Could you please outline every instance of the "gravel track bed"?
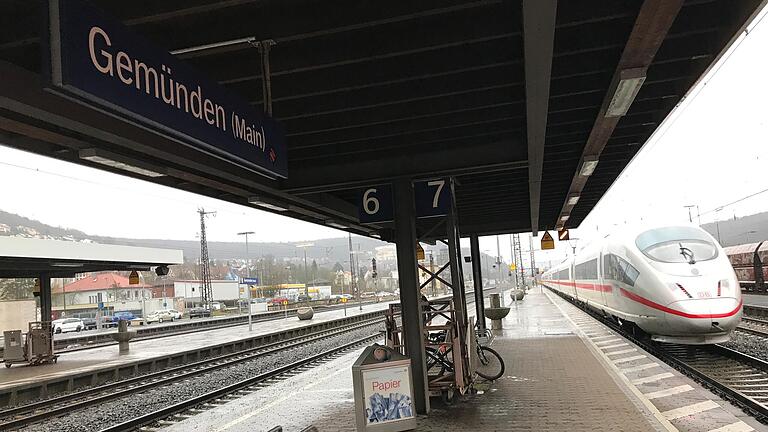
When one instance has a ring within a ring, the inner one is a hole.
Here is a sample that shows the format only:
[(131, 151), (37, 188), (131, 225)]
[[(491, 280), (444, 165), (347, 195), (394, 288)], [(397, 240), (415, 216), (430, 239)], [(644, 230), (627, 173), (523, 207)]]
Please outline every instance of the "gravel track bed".
[(253, 360), (240, 363), (227, 368), (196, 376), (191, 379), (173, 384), (169, 387), (159, 387), (144, 393), (106, 402), (94, 408), (82, 410), (38, 424), (34, 424), (18, 430), (26, 432), (75, 432), (98, 431), (105, 428), (183, 401), (268, 371), (358, 339), (378, 333), (383, 330), (383, 325), (377, 323), (351, 332), (330, 337), (324, 340), (312, 342)]
[(737, 331), (732, 333), (731, 340), (728, 342), (721, 345), (768, 362), (768, 339), (759, 336)]

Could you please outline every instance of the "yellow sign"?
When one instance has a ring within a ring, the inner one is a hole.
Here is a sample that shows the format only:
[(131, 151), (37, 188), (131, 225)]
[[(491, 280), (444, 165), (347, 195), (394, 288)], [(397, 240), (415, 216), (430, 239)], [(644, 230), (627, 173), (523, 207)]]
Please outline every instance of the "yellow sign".
[(555, 248), (554, 241), (551, 235), (546, 231), (541, 240), (541, 249), (544, 250), (551, 250)]
[(569, 233), (568, 229), (558, 230), (558, 237), (560, 241), (564, 241), (569, 240)]
[(515, 271), (516, 269), (516, 264), (513, 263), (509, 265), (509, 270), (511, 271)]
[(416, 256), (418, 261), (424, 260), (425, 258), (425, 252), (422, 246), (417, 242), (416, 247)]
[(345, 297), (343, 297), (339, 300), (343, 303), (345, 303), (349, 300)]
[(132, 271), (129, 277), (129, 284), (132, 285), (137, 285), (140, 283), (139, 276), (138, 272), (135, 270), (133, 271)]
[(288, 305), (289, 301), (288, 303), (288, 300), (284, 300), (282, 303), (284, 304), (282, 305)]

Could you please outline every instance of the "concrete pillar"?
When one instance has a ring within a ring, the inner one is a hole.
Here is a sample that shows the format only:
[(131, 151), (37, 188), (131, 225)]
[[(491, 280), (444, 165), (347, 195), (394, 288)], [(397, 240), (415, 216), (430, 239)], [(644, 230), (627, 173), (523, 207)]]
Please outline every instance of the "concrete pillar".
[(51, 280), (50, 276), (47, 274), (42, 274), (39, 276), (40, 286), (40, 308), (41, 312), (40, 314), (42, 322), (48, 321), (48, 322), (52, 321), (51, 317), (52, 309), (52, 303)]
[(481, 264), (481, 258), (479, 246), (479, 239), (477, 235), (470, 236), (471, 255), (473, 276), (475, 295), (476, 317), (478, 329), (481, 333), (485, 331), (485, 314)]
[(422, 414), (428, 413), (430, 409), (429, 404), (423, 330), (423, 317), (420, 305), (420, 297), (417, 261), (415, 248), (416, 244), (415, 207), (412, 181), (405, 179), (393, 182), (395, 234), (402, 315), (406, 351), (411, 360), (411, 364), (414, 392), (414, 405), (417, 413)]

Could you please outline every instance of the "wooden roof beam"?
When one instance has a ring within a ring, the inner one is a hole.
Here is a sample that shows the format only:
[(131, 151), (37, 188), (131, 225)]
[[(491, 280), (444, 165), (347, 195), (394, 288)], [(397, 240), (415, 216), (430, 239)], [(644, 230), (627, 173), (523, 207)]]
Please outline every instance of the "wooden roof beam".
[(589, 136), (570, 186), (569, 191), (555, 224), (559, 228), (565, 226), (572, 210), (577, 203), (589, 177), (597, 165), (601, 154), (621, 118), (627, 111), (644, 82), (646, 71), (652, 62), (659, 48), (665, 39), (683, 4), (683, 0), (645, 0), (642, 5), (619, 61), (608, 90)]

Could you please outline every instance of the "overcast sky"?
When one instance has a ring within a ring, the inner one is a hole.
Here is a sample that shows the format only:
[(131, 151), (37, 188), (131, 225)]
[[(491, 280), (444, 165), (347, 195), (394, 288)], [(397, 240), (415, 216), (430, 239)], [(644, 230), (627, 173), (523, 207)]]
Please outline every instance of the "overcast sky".
[[(588, 240), (597, 233), (620, 228), (625, 222), (677, 223), (689, 220), (686, 205), (699, 205), (702, 223), (736, 216), (743, 216), (768, 210), (768, 192), (716, 211), (711, 210), (768, 188), (768, 127), (766, 123), (768, 94), (768, 30), (762, 20), (764, 10), (746, 34), (742, 36), (732, 49), (665, 121), (573, 236)], [(51, 225), (78, 229), (90, 234), (138, 238), (194, 239), (199, 230), (198, 207), (217, 212), (217, 217), (209, 221), (209, 240), (237, 241), (236, 231), (256, 230), (255, 241), (293, 241), (344, 236), (344, 232), (80, 166), (42, 157), (0, 146), (0, 209), (38, 220)], [(567, 248), (560, 243), (556, 251), (540, 254), (539, 260), (559, 260)], [(483, 238), (480, 249), (496, 254), (495, 238)], [(506, 261), (510, 258), (509, 236), (501, 236), (501, 251)]]

